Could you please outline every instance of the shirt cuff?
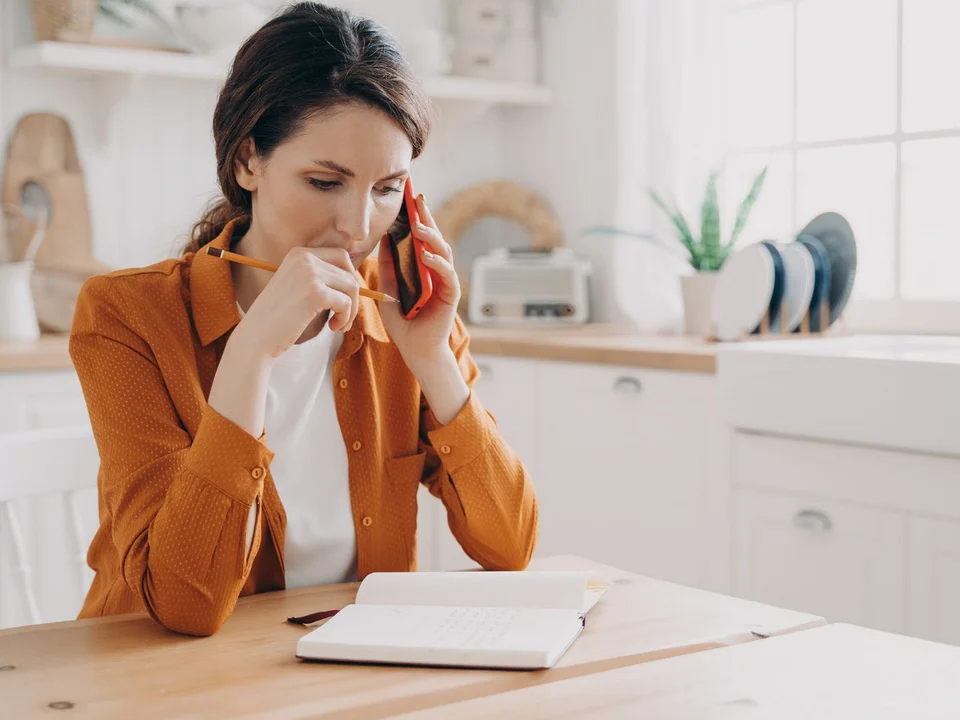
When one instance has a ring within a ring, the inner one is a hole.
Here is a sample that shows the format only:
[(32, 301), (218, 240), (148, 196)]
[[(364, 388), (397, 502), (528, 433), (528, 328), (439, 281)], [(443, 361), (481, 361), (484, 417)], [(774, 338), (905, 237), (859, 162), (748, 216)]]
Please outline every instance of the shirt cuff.
[(474, 460), (484, 452), (499, 436), (495, 422), (482, 405), (472, 389), (467, 401), (452, 421), (442, 426), (428, 408), (425, 419), (425, 427), (431, 445), (437, 452), (446, 471), (451, 474)]
[(259, 494), (274, 454), (265, 444), (265, 433), (258, 439), (253, 437), (245, 430), (221, 415), (209, 405), (204, 405), (200, 423), (185, 464), (190, 471), (237, 501), (250, 506)]

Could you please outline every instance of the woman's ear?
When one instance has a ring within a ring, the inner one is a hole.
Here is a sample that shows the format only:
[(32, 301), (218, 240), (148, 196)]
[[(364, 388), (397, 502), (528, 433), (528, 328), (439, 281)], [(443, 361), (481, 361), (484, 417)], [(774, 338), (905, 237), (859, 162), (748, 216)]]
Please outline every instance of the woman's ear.
[(248, 137), (242, 144), (237, 154), (235, 162), (235, 176), (238, 183), (241, 187), (250, 192), (256, 192), (260, 175), (261, 163), (252, 137)]

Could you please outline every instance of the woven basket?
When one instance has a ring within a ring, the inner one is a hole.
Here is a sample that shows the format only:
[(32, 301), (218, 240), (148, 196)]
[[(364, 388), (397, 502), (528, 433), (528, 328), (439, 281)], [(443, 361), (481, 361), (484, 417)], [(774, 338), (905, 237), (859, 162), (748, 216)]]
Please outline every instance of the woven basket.
[(31, 3), (36, 39), (42, 41), (86, 42), (91, 39), (99, 6), (98, 0), (31, 0)]

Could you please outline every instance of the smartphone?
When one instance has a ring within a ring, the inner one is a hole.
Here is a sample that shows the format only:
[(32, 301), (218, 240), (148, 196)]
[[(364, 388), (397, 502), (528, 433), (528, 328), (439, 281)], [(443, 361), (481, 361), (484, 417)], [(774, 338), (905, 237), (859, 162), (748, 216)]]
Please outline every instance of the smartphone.
[(411, 178), (408, 176), (404, 186), (404, 198), (398, 218), (388, 231), (389, 245), (398, 286), (398, 298), (404, 318), (409, 320), (415, 317), (429, 300), (432, 294), (432, 279), (429, 269), (423, 264), (422, 257), (424, 243), (412, 235), (411, 224), (420, 220)]

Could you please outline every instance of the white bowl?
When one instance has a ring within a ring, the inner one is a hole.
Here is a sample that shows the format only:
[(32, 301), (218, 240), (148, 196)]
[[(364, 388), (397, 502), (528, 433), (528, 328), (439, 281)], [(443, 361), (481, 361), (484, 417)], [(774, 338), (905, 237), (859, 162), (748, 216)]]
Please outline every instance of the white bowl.
[(201, 3), (177, 6), (177, 17), (180, 24), (189, 37), (200, 45), (206, 52), (216, 55), (235, 52), (242, 42), (262, 26), (270, 16), (269, 11), (251, 2), (240, 2), (229, 4), (209, 4)]

